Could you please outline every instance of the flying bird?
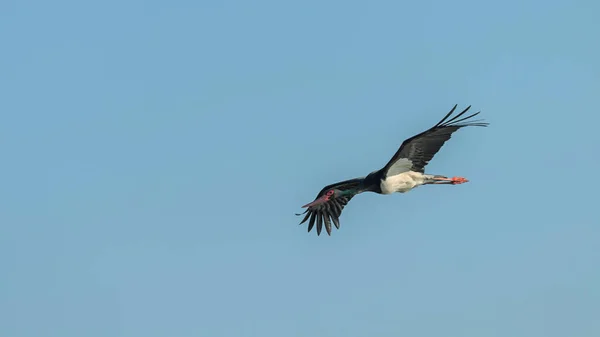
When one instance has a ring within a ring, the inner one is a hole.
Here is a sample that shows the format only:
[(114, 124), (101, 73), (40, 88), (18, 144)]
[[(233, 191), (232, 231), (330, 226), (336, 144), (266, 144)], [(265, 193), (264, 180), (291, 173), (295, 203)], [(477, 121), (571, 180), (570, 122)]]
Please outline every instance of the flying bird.
[(440, 184), (450, 184), (455, 185), (469, 182), (463, 177), (449, 177), (441, 175), (428, 174), (424, 172), (425, 167), (456, 130), (468, 126), (477, 126), (486, 127), (490, 124), (477, 120), (467, 121), (481, 112), (460, 118), (470, 109), (471, 105), (450, 119), (457, 106), (456, 104), (445, 117), (433, 127), (404, 141), (389, 162), (381, 169), (370, 173), (365, 177), (356, 178), (335, 183), (324, 187), (318, 194), (315, 200), (303, 206), (307, 210), (297, 216), (305, 215), (300, 225), (309, 220), (308, 227), (309, 233), (316, 223), (317, 235), (320, 235), (324, 223), (327, 234), (331, 235), (332, 228), (331, 223), (339, 230), (340, 226), (339, 218), (345, 206), (355, 195), (365, 192), (372, 192), (380, 194), (405, 193), (421, 185)]

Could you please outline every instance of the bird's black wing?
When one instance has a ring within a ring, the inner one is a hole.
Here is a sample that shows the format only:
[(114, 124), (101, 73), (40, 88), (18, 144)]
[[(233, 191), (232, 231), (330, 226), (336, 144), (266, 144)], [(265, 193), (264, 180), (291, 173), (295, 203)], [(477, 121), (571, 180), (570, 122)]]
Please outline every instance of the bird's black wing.
[(404, 141), (398, 150), (392, 158), (382, 170), (385, 177), (405, 172), (410, 170), (423, 173), (425, 167), (433, 157), (441, 148), (447, 140), (451, 138), (452, 133), (463, 127), (470, 126), (479, 126), (486, 127), (489, 123), (484, 123), (479, 120), (461, 123), (479, 114), (480, 112), (475, 113), (466, 117), (459, 118), (469, 110), (471, 105), (457, 115), (448, 120), (450, 116), (455, 110), (457, 106), (456, 104), (449, 113), (439, 122), (431, 128)]
[(338, 230), (340, 227), (339, 218), (343, 209), (353, 196), (357, 194), (358, 188), (364, 178), (355, 178), (326, 186), (320, 191), (315, 199), (316, 200), (324, 196), (328, 192), (334, 189), (342, 191), (347, 191), (354, 190), (355, 192), (336, 197), (332, 197), (327, 201), (321, 204), (308, 207), (306, 211), (300, 214), (295, 214), (298, 216), (305, 214), (307, 214), (300, 223), (300, 225), (309, 220), (308, 227), (308, 232), (310, 232), (316, 223), (317, 236), (321, 233), (323, 224), (325, 224), (325, 228), (328, 235), (331, 235), (332, 228), (331, 225), (332, 220)]

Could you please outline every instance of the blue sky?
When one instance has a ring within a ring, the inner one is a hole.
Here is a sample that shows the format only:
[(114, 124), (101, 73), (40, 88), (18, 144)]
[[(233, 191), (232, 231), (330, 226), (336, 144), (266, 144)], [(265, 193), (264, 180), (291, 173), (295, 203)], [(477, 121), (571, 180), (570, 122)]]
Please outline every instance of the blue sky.
[[(591, 337), (600, 335), (600, 218), (597, 212), (600, 135), (598, 131), (600, 82), (598, 1), (425, 1), (421, 2), (283, 1), (9, 1), (0, 4), (0, 112), (1, 185), (0, 202), (0, 335), (8, 337), (45, 337), (330, 336)], [(473, 106), (492, 126), (460, 130), (427, 167), (430, 173), (470, 178), (470, 183), (457, 186), (425, 186), (403, 195), (360, 194), (348, 204), (332, 237), (307, 233), (295, 215), (326, 184), (366, 174), (385, 165), (403, 140), (435, 124), (455, 104)]]

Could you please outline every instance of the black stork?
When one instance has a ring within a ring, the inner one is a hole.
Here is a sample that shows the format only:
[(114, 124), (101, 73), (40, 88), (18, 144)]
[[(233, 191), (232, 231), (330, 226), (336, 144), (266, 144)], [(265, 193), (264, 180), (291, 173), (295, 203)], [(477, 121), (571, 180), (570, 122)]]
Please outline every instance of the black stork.
[(363, 192), (372, 192), (380, 194), (405, 193), (421, 185), (438, 184), (450, 184), (454, 185), (468, 182), (468, 180), (462, 177), (449, 178), (442, 175), (425, 174), (424, 168), (454, 132), (463, 127), (470, 126), (477, 126), (486, 127), (490, 123), (484, 123), (480, 120), (465, 121), (479, 114), (480, 112), (461, 118), (472, 106), (469, 106), (457, 115), (448, 120), (457, 107), (456, 104), (445, 117), (433, 127), (404, 141), (389, 162), (381, 169), (370, 173), (366, 176), (343, 181), (326, 186), (319, 192), (315, 200), (303, 206), (308, 210), (296, 216), (306, 214), (300, 225), (309, 220), (308, 227), (309, 233), (316, 223), (317, 235), (320, 235), (324, 223), (327, 234), (331, 236), (331, 221), (339, 231), (340, 225), (339, 218), (343, 209), (354, 196)]

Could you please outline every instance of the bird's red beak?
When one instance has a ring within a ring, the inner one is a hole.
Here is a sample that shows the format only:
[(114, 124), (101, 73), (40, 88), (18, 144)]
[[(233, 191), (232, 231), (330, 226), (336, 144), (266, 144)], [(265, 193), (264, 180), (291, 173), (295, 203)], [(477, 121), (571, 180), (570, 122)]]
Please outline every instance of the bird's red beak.
[(320, 204), (325, 202), (329, 199), (327, 195), (325, 195), (320, 198), (314, 201), (303, 206), (301, 207), (304, 208), (305, 208)]

